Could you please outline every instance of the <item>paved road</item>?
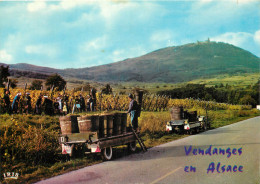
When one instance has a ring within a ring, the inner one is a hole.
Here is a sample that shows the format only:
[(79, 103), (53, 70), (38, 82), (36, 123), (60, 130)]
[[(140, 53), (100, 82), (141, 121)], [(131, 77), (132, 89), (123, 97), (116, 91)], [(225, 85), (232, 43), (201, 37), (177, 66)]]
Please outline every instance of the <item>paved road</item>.
[[(260, 117), (257, 117), (227, 126), (187, 137), (179, 140), (164, 144), (150, 149), (145, 153), (132, 154), (126, 157), (84, 168), (43, 181), (39, 182), (41, 184), (57, 184), (61, 183), (66, 184), (74, 183), (81, 184), (89, 184), (96, 183), (101, 184), (105, 183), (110, 184), (143, 184), (152, 184), (156, 183), (167, 184), (215, 184), (260, 184)], [(218, 155), (194, 155), (196, 148), (206, 151), (212, 144), (211, 153), (218, 152)], [(192, 166), (196, 168), (196, 172), (184, 172), (185, 166)], [(207, 170), (212, 161), (215, 165), (215, 169), (212, 174), (212, 166), (207, 174)], [(231, 155), (228, 159), (226, 151), (229, 147), (231, 150)], [(225, 149), (225, 155), (219, 154), (219, 148)], [(192, 146), (191, 152), (186, 154), (185, 145), (189, 152), (189, 146)], [(219, 169), (220, 173), (216, 171), (218, 162), (221, 164)], [(225, 172), (222, 174), (222, 166), (225, 165)], [(231, 165), (231, 172), (228, 166)], [(232, 154), (233, 149), (235, 154)], [(239, 166), (241, 171), (239, 171)]]

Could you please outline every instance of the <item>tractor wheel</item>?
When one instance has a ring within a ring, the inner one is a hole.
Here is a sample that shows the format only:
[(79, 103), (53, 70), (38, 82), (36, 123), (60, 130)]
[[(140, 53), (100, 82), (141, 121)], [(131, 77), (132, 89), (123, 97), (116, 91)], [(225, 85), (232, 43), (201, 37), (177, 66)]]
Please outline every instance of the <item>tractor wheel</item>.
[(131, 152), (135, 152), (137, 147), (136, 146), (136, 141), (134, 141), (128, 144), (128, 150)]

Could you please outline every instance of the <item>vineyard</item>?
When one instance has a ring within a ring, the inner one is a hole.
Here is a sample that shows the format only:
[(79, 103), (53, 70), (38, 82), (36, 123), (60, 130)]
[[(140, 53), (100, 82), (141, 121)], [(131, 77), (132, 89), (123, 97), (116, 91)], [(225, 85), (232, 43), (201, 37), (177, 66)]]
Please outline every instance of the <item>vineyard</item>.
[[(65, 161), (61, 154), (61, 149), (58, 141), (58, 137), (60, 133), (59, 120), (58, 116), (38, 115), (25, 114), (24, 113), (11, 115), (7, 114), (0, 114), (0, 136), (1, 166), (2, 172), (18, 172), (21, 176), (17, 182), (21, 183), (34, 182), (43, 178), (48, 177), (81, 167), (100, 162), (102, 160), (91, 157), (78, 158), (70, 161)], [(251, 109), (251, 106), (243, 106), (189, 99), (171, 99), (167, 96), (162, 96), (151, 94), (144, 94), (142, 106), (142, 111), (139, 121), (140, 132), (147, 146), (150, 147), (180, 138), (187, 135), (168, 135), (165, 131), (165, 123), (170, 120), (169, 108), (173, 106), (182, 106), (186, 109), (191, 110), (197, 110), (200, 115), (206, 115), (206, 109), (213, 128), (215, 128), (230, 124), (242, 119), (256, 116), (260, 113), (255, 109)], [(96, 111), (111, 111), (115, 110), (124, 111), (128, 109), (129, 100), (127, 95), (103, 95), (97, 92), (96, 97)], [(34, 107), (37, 99), (40, 94), (47, 95), (54, 100), (61, 94), (56, 90), (51, 96), (51, 91), (29, 90), (32, 100), (32, 106)], [(69, 90), (65, 93), (70, 97), (68, 101), (72, 102), (75, 97), (80, 94), (85, 97), (90, 94), (87, 92)], [(11, 101), (18, 92), (22, 93), (21, 99), (19, 104), (19, 108), (23, 108), (23, 100), (25, 97), (25, 91), (17, 89), (11, 91), (10, 97)], [(3, 89), (0, 89), (0, 94), (3, 94)], [(4, 102), (1, 101), (1, 108)], [(122, 151), (122, 155), (126, 154)]]
[[(142, 104), (142, 111), (150, 111), (155, 112), (166, 111), (173, 106), (182, 106), (187, 109), (206, 108), (209, 110), (250, 110), (252, 107), (249, 105), (235, 105), (223, 103), (212, 102), (193, 99), (172, 99), (168, 96), (164, 96), (152, 94), (144, 94)], [(52, 91), (29, 90), (25, 91), (21, 89), (15, 89), (10, 91), (10, 97), (11, 103), (17, 93), (22, 93), (19, 103), (19, 112), (23, 113), (23, 109), (25, 105), (25, 93), (29, 91), (31, 98), (32, 109), (33, 107), (34, 109), (37, 99), (41, 93), (45, 96), (49, 96), (54, 102), (60, 95), (64, 96), (66, 94), (69, 98), (69, 103), (70, 109), (72, 109), (75, 97), (81, 94), (85, 99), (86, 102), (89, 94), (88, 92), (77, 91), (71, 90), (66, 90), (64, 94), (64, 92), (55, 91), (51, 92)], [(124, 111), (128, 110), (129, 100), (127, 95), (112, 94), (114, 95), (105, 95), (97, 91), (96, 96), (96, 100), (95, 111), (106, 111), (115, 110)], [(0, 112), (3, 112), (3, 107), (4, 105), (1, 97), (0, 104)], [(0, 94), (4, 94), (4, 89), (0, 87)]]

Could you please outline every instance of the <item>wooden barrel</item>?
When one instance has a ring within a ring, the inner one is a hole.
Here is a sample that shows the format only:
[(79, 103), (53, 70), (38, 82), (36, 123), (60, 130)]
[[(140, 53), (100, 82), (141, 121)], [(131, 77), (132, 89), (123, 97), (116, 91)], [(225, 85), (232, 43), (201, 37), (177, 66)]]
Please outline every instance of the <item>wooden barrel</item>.
[(113, 135), (117, 135), (121, 134), (121, 113), (117, 113), (114, 115), (113, 124)]
[(171, 120), (174, 120), (172, 121), (177, 120), (181, 120), (183, 117), (182, 118), (183, 114), (183, 108), (181, 107), (175, 107), (177, 106), (173, 107), (170, 109), (171, 116)]
[(121, 133), (126, 133), (126, 129), (127, 119), (127, 113), (121, 113)]
[(86, 116), (82, 116), (78, 117), (78, 121), (79, 131), (80, 133), (84, 133), (91, 132), (92, 131), (92, 127), (91, 116), (87, 115)]
[(108, 135), (108, 119), (106, 115), (104, 115), (104, 137), (107, 137)]
[(106, 128), (105, 121), (105, 115), (100, 115), (99, 118), (99, 130), (98, 137), (101, 138), (105, 137), (105, 135), (107, 135), (106, 129), (105, 126)]
[(92, 131), (97, 131), (98, 133), (99, 129), (99, 116), (97, 115), (92, 115), (91, 117), (92, 127)]
[(106, 115), (106, 119), (107, 129), (107, 137), (109, 137), (113, 135), (113, 121), (114, 115)]
[(189, 118), (189, 114), (187, 110), (185, 111), (183, 111), (182, 119), (183, 118), (184, 119), (188, 119)]
[(190, 122), (195, 122), (197, 119), (197, 111), (193, 111), (189, 112), (189, 118), (188, 118)]
[(79, 129), (77, 119), (78, 115), (73, 115), (69, 116), (63, 116), (59, 117), (60, 125), (62, 134), (66, 134), (79, 133)]

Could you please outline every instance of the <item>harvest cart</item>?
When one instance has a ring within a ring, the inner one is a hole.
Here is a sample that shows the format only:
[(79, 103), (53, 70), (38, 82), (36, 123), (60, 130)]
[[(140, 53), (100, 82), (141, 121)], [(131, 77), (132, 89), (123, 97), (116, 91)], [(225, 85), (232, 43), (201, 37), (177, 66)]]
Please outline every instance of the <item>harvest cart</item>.
[(104, 160), (112, 160), (113, 151), (112, 147), (123, 145), (128, 145), (128, 149), (133, 152), (136, 150), (136, 137), (130, 128), (126, 126), (127, 124), (127, 113), (116, 113), (114, 114), (88, 115), (84, 116), (77, 116), (73, 115), (71, 116), (60, 117), (60, 124), (62, 133), (59, 138), (60, 143), (62, 148), (62, 154), (67, 154), (71, 156), (75, 154), (84, 153), (101, 153)]
[(207, 118), (207, 116), (197, 116), (197, 111), (187, 112), (189, 111), (183, 111), (183, 108), (181, 107), (173, 107), (171, 110), (171, 121), (167, 122), (166, 127), (166, 131), (179, 134), (186, 133), (187, 133), (191, 134), (195, 132), (199, 133), (198, 132), (206, 130), (210, 128), (210, 123)]

